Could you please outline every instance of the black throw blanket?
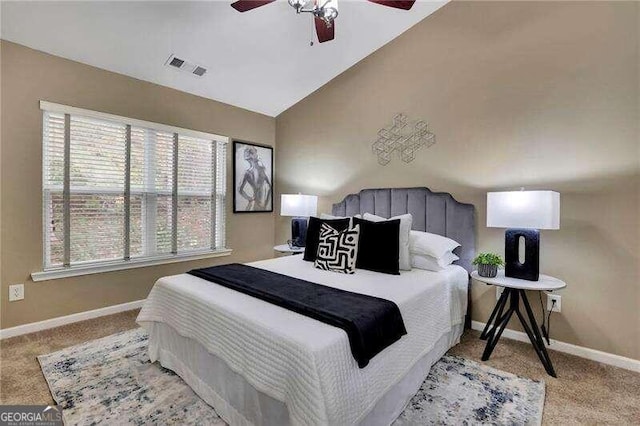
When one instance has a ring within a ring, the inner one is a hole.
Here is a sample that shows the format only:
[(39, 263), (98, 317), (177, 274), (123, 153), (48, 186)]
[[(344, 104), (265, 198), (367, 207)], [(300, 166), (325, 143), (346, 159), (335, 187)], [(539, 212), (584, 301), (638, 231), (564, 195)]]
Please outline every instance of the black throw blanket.
[(374, 356), (406, 334), (406, 330), (398, 306), (394, 303), (384, 299), (337, 289), (269, 271), (241, 264), (229, 264), (189, 271), (190, 274), (260, 299), (344, 330), (347, 334), (352, 353), (360, 368), (365, 367)]

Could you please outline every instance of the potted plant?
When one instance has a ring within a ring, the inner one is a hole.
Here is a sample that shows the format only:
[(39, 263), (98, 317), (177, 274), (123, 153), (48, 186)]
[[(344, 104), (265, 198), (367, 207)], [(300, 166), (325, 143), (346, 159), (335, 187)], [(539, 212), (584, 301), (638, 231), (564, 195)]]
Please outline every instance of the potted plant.
[(481, 253), (473, 260), (473, 264), (478, 266), (478, 274), (483, 277), (492, 278), (496, 276), (497, 274), (498, 267), (504, 265), (504, 261), (501, 256), (493, 253)]

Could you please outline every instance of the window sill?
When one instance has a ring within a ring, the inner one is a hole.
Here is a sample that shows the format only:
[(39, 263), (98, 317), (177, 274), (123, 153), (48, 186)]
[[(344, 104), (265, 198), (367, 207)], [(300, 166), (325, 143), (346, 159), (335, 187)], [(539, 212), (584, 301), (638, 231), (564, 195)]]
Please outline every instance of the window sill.
[(31, 277), (34, 282), (101, 273), (159, 265), (189, 261), (219, 257), (228, 256), (232, 253), (232, 249), (221, 249), (213, 251), (187, 253), (176, 255), (171, 255), (146, 259), (134, 259), (127, 261), (120, 261), (83, 266), (78, 266), (66, 268), (60, 268), (31, 273)]

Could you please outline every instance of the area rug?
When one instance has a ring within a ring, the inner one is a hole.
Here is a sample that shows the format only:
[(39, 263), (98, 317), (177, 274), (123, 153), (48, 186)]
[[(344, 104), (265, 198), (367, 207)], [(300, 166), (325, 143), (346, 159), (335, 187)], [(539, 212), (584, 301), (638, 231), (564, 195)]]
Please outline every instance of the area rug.
[[(148, 338), (144, 329), (138, 328), (37, 357), (55, 402), (62, 407), (64, 420), (66, 425), (87, 424), (169, 424), (224, 425), (223, 421), (212, 408), (200, 399), (175, 373), (149, 361), (147, 353)], [(460, 357), (445, 356), (433, 366), (429, 375), (394, 425), (463, 424), (509, 424), (516, 425), (541, 423), (545, 389), (544, 383), (518, 377)]]

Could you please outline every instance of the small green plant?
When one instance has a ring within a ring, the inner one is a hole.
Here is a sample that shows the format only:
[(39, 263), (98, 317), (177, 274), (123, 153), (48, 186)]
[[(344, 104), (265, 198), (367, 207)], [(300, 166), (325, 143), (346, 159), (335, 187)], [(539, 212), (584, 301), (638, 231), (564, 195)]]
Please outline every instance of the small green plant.
[(472, 263), (475, 265), (491, 265), (500, 266), (504, 265), (504, 261), (501, 256), (493, 253), (480, 253), (475, 258)]

